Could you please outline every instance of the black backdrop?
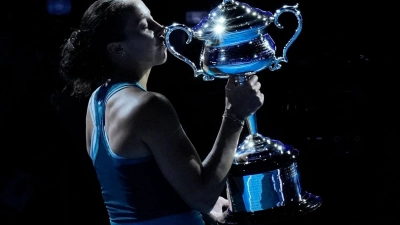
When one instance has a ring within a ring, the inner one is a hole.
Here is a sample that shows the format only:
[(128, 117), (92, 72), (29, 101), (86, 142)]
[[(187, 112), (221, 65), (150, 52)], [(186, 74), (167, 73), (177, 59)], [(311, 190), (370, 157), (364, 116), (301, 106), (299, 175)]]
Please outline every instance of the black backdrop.
[[(346, 224), (396, 224), (400, 221), (395, 214), (398, 200), (399, 176), (397, 172), (397, 139), (398, 135), (396, 83), (396, 27), (394, 6), (384, 1), (291, 1), (271, 1), (249, 0), (251, 6), (274, 12), (284, 4), (291, 5), (298, 3), (303, 17), (303, 30), (288, 52), (289, 61), (278, 71), (263, 71), (258, 74), (266, 100), (264, 105), (257, 113), (258, 130), (261, 134), (295, 146), (300, 152), (299, 166), (302, 188), (322, 197), (324, 201), (323, 206), (314, 213), (281, 223), (325, 224), (331, 222)], [(65, 16), (50, 15), (46, 9), (47, 0), (2, 2), (0, 6), (0, 72), (1, 76), (0, 113), (1, 142), (0, 167), (0, 206), (1, 224), (24, 224), (37, 221), (42, 224), (75, 224), (80, 221), (91, 224), (107, 224), (106, 214), (100, 198), (100, 191), (88, 158), (85, 153), (84, 132), (84, 119), (87, 99), (79, 100), (58, 94), (63, 89), (57, 74), (59, 47), (72, 28), (76, 26), (84, 10), (93, 1), (85, 0), (71, 0), (71, 13)], [(170, 99), (176, 108), (184, 128), (203, 158), (212, 146), (220, 123), (224, 101), (223, 97), (225, 80), (203, 81), (201, 77), (195, 78), (190, 67), (169, 54), (168, 63), (153, 69), (147, 89), (162, 93)], [(221, 1), (163, 1), (147, 0), (147, 4), (156, 20), (166, 25), (176, 22), (185, 23), (185, 11), (209, 11), (218, 5)], [(297, 25), (294, 15), (282, 14), (280, 22), (286, 27), (282, 31), (272, 25), (267, 29), (278, 46), (277, 56), (292, 34)], [(194, 41), (188, 46), (184, 46), (185, 34), (175, 34), (178, 49), (197, 64), (201, 43)]]

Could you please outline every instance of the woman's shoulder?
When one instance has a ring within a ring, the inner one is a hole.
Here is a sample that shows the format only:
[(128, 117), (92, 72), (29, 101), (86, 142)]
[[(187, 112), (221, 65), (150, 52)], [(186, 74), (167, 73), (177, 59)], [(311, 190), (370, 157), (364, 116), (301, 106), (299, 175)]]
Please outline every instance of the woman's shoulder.
[(146, 107), (144, 108), (151, 107), (160, 107), (164, 105), (170, 105), (171, 107), (171, 103), (167, 97), (161, 93), (149, 91), (138, 91), (138, 89), (133, 88), (129, 88), (125, 94), (126, 94), (124, 100), (128, 104), (132, 103), (137, 105), (137, 107)]
[(173, 106), (167, 97), (161, 93), (148, 91), (144, 92), (134, 88), (128, 88), (120, 93), (116, 93), (115, 99), (110, 99), (111, 101), (110, 107), (117, 111), (119, 115), (118, 117), (122, 117), (128, 119), (138, 119), (142, 117), (148, 118), (153, 116), (156, 117), (162, 117), (170, 115), (175, 114), (175, 110)]
[(144, 113), (156, 116), (165, 116), (171, 113), (174, 114), (175, 112), (174, 108), (172, 104), (166, 96), (160, 93), (156, 92), (146, 92), (143, 96), (140, 101), (140, 107)]
[[(113, 105), (109, 112), (108, 116), (120, 127), (134, 127), (136, 135), (138, 130), (143, 137), (153, 137), (156, 133), (160, 133), (168, 131), (179, 126), (179, 121), (178, 116), (171, 102), (162, 94), (155, 92), (145, 92), (135, 93), (135, 90), (126, 90), (125, 93), (121, 93), (115, 105)], [(161, 125), (164, 129), (158, 129)], [(167, 128), (172, 127), (171, 129)]]

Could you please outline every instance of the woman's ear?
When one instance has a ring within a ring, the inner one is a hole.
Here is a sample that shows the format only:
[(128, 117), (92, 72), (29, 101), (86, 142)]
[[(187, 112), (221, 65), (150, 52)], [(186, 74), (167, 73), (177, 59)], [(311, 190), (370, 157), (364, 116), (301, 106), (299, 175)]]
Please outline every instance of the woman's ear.
[(116, 55), (120, 55), (124, 54), (124, 50), (120, 43), (118, 42), (113, 42), (108, 44), (107, 45), (107, 52), (108, 50), (109, 54)]

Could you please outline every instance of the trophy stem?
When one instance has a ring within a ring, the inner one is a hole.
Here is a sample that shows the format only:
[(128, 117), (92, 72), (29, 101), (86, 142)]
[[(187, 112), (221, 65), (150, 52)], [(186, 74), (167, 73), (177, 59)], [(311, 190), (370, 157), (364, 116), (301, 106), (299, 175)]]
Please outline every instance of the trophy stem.
[(250, 116), (246, 118), (246, 122), (248, 129), (249, 133), (252, 135), (256, 135), (258, 131), (257, 132), (256, 116), (257, 115), (254, 114), (250, 115)]
[[(257, 131), (256, 116), (254, 112), (253, 114), (246, 118), (246, 122), (248, 129), (248, 130), (251, 135), (251, 136), (255, 136), (257, 133)], [(238, 75), (236, 76), (235, 77), (235, 84), (237, 85), (241, 85), (246, 82), (250, 79), (251, 79), (252, 75)]]

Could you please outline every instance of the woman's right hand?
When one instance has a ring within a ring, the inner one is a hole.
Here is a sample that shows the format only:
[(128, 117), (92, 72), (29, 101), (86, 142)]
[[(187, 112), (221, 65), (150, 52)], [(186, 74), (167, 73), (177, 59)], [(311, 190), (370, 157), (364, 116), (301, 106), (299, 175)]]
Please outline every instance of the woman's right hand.
[(240, 85), (235, 85), (235, 78), (232, 76), (229, 77), (227, 83), (225, 87), (226, 105), (226, 109), (228, 113), (235, 115), (239, 119), (243, 120), (249, 116), (254, 113), (263, 105), (264, 99), (264, 95), (260, 92), (261, 84), (258, 80), (258, 75), (253, 75), (248, 81)]

